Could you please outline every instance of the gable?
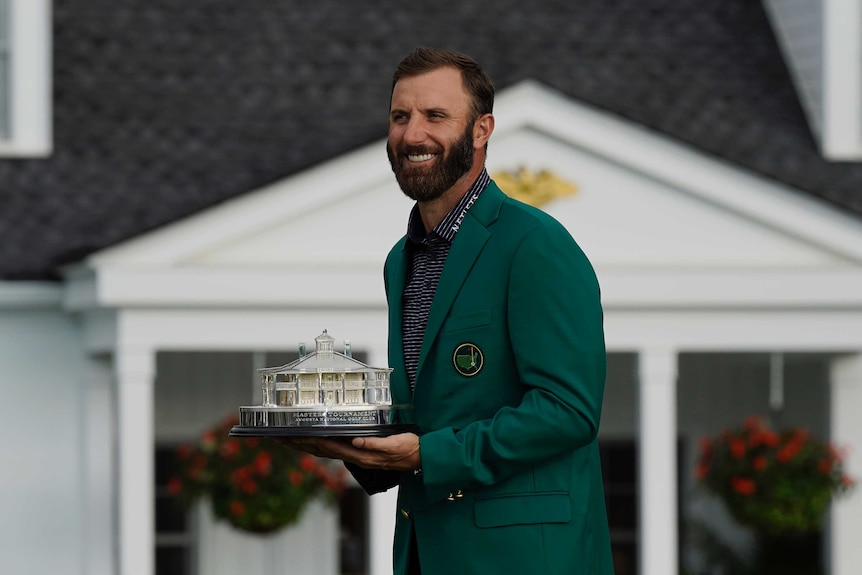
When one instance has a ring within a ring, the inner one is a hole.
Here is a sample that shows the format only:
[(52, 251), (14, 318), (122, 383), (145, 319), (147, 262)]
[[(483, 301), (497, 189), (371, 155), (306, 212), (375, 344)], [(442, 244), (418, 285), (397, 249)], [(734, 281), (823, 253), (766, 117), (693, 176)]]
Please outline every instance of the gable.
[[(797, 193), (714, 160), (659, 135), (572, 101), (529, 81), (499, 94), (496, 114), (498, 124), (489, 149), (488, 171), (528, 169), (545, 169), (576, 185), (578, 193), (542, 206), (569, 228), (598, 269), (635, 274), (752, 271), (816, 273), (820, 269), (857, 271), (862, 258), (861, 223)], [(225, 301), (282, 304), (289, 301), (307, 304), (383, 303), (381, 273), (386, 252), (404, 232), (411, 203), (399, 192), (380, 141), (167, 227), (91, 256), (87, 263), (102, 280), (100, 298), (119, 302), (151, 299), (214, 304)]]
[[(593, 154), (574, 143), (562, 142), (543, 133), (528, 129), (509, 134), (495, 145), (488, 163), (490, 171), (509, 170), (513, 165), (531, 167), (534, 171), (548, 170), (577, 187), (575, 195), (553, 201), (541, 207), (567, 227), (597, 267), (664, 268), (779, 268), (791, 266), (832, 266), (847, 263), (843, 256), (794, 236), (791, 231), (774, 228), (746, 213), (696, 195), (685, 189), (642, 173), (625, 164)], [(674, 158), (667, 158), (668, 169), (674, 169)]]

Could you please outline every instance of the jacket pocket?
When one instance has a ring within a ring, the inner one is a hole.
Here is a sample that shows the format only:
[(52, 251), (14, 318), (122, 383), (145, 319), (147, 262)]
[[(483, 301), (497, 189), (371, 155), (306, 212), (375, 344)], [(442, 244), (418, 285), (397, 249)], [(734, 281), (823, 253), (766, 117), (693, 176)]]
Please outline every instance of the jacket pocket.
[(562, 492), (551, 492), (531, 494), (517, 494), (484, 499), (479, 499), (474, 502), (474, 521), (477, 528), (489, 528), (516, 525), (525, 525), (547, 523), (568, 523), (571, 519), (571, 505), (568, 493)]
[(493, 318), (492, 309), (481, 309), (462, 314), (449, 317), (444, 323), (440, 332), (452, 332), (467, 329), (491, 325)]

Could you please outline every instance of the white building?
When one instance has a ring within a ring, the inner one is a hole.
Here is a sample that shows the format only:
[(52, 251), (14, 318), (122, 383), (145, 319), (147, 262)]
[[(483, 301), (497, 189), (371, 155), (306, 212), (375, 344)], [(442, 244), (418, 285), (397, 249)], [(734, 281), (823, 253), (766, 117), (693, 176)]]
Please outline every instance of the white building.
[[(8, 277), (0, 282), (0, 414), (11, 433), (0, 450), (4, 512), (0, 521), (0, 572), (157, 575), (155, 547), (192, 554), (199, 573), (236, 572), (228, 557), (242, 557), (250, 570), (300, 561), (308, 573), (337, 572), (337, 521), (332, 513), (313, 508), (306, 527), (270, 546), (224, 532), (201, 512), (182, 535), (165, 535), (157, 524), (156, 452), (188, 440), (235, 407), (256, 400), (255, 368), (270, 365), (325, 329), (337, 338), (349, 339), (370, 365), (386, 365), (386, 313), (381, 264), (389, 248), (403, 233), (411, 203), (399, 193), (384, 152), (381, 138), (180, 219), (100, 246), (56, 268), (58, 279)], [(497, 127), (490, 146), (489, 171), (548, 170), (576, 186), (578, 192), (542, 206), (569, 228), (595, 265), (602, 288), (610, 366), (601, 438), (617, 484), (609, 485), (619, 574), (668, 575), (695, 556), (679, 526), (703, 518), (744, 550), (747, 540), (715, 503), (691, 491), (698, 438), (780, 405), (780, 419), (850, 448), (849, 472), (862, 478), (862, 428), (854, 419), (862, 409), (862, 212), (833, 206), (802, 188), (783, 183), (564, 94), (539, 81), (524, 80), (500, 90), (495, 111)], [(822, 85), (792, 59), (803, 13), (773, 1), (767, 4), (800, 85), (821, 96), (802, 99), (810, 116), (820, 117), (816, 138), (824, 154), (848, 162), (848, 181), (862, 173), (862, 98), (844, 98), (847, 89), (860, 89), (860, 50), (845, 75), (846, 42), (859, 42), (862, 9), (856, 0), (819, 3), (811, 22), (820, 22)], [(825, 540), (831, 575), (851, 575), (862, 560), (855, 538), (862, 529), (862, 494), (856, 492), (833, 507)], [(370, 499), (368, 575), (389, 573), (394, 492)], [(69, 25), (74, 2), (56, 1), (59, 20)], [(290, 537), (306, 553), (295, 556), (286, 551)], [(88, 157), (73, 158), (77, 170), (91, 168)], [(55, 165), (63, 161), (63, 141), (56, 142)], [(24, 223), (0, 219), (0, 232)], [(106, 125), (126, 125), (107, 113)]]

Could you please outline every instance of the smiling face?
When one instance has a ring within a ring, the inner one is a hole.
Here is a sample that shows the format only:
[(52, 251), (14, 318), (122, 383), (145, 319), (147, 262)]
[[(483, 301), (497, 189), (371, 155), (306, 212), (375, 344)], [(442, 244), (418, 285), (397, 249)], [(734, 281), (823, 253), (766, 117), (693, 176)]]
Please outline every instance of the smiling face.
[(483, 130), (477, 130), (469, 96), (464, 89), (460, 71), (451, 67), (444, 67), (420, 75), (403, 78), (395, 85), (392, 95), (387, 151), (393, 171), (400, 186), (407, 196), (420, 202), (427, 202), (438, 199), (447, 191), (454, 188), (462, 179), (467, 180), (464, 192), (484, 164), (484, 152), (476, 157), (477, 148), (483, 150), (487, 138)]

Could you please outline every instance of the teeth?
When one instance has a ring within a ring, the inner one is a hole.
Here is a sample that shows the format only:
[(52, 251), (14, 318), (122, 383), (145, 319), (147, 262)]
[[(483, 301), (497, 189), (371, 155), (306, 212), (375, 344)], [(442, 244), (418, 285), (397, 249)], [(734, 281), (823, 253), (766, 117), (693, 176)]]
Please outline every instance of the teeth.
[(429, 160), (434, 157), (434, 154), (424, 154), (420, 155), (407, 155), (408, 159), (412, 162), (420, 162)]

